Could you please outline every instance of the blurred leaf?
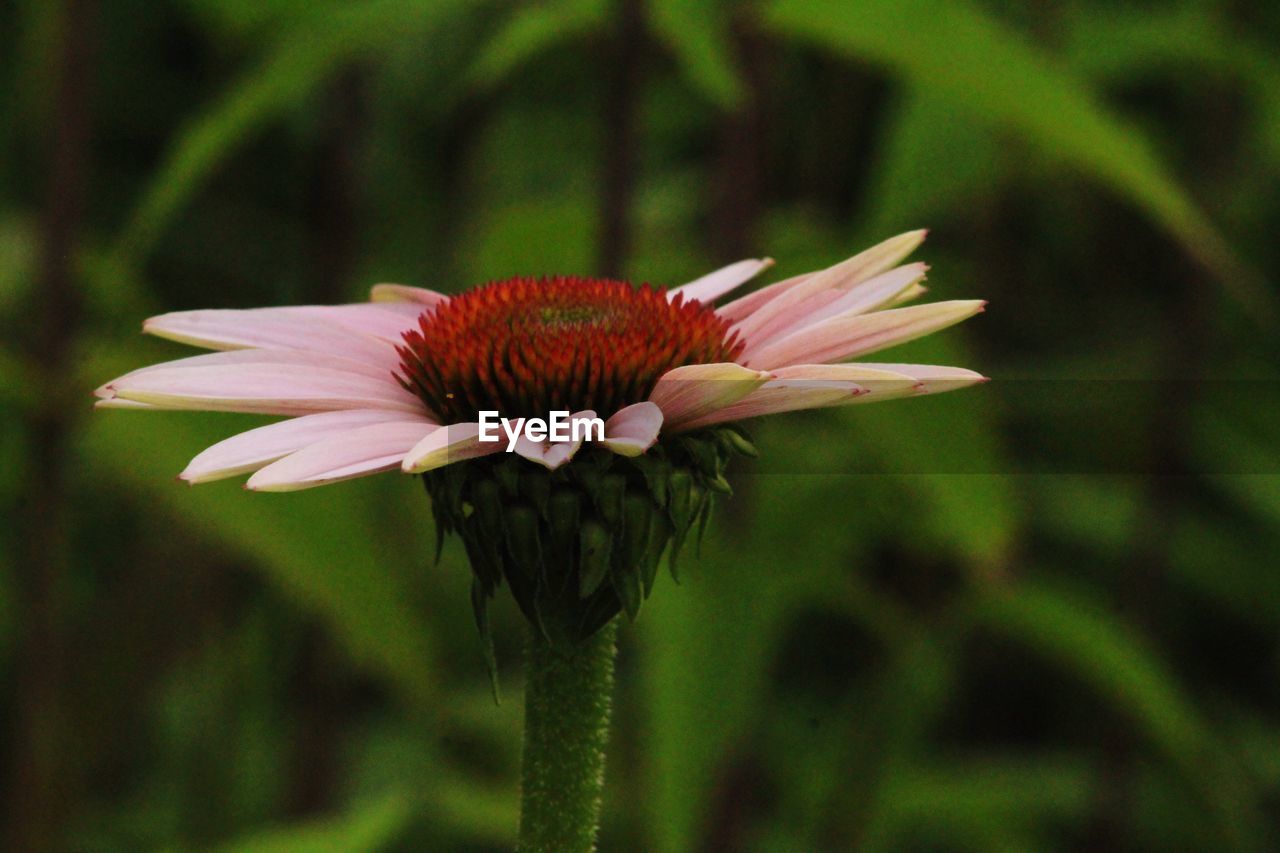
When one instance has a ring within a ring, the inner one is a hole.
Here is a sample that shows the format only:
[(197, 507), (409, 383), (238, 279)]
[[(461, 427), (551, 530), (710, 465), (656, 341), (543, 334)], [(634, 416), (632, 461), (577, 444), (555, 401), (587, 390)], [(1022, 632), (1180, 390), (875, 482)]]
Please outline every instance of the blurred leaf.
[(373, 802), (355, 807), (341, 817), (316, 820), (293, 826), (266, 831), (227, 845), (221, 849), (226, 853), (332, 853), (337, 850), (346, 853), (370, 853), (384, 849), (407, 825), (412, 815), (409, 799), (402, 794), (394, 794)]
[(1257, 310), (1275, 311), (1274, 300), (1255, 275), (1244, 268), (1215, 229), (1163, 166), (1140, 134), (1106, 109), (1094, 92), (1043, 50), (978, 7), (961, 0), (866, 0), (852, 4), (836, 0), (775, 0), (767, 8), (765, 19), (782, 34), (803, 38), (840, 53), (882, 65), (904, 79), (947, 98), (978, 115), (1007, 126), (1041, 146), (1044, 151), (1101, 180), (1140, 207), (1177, 237), (1235, 296)]
[(949, 99), (927, 87), (911, 86), (893, 107), (881, 133), (877, 162), (868, 192), (868, 220), (862, 232), (873, 235), (896, 233), (947, 217), (958, 210), (968, 212), (983, 199), (993, 197), (1002, 180), (1018, 164), (1007, 158), (994, 129), (975, 121)]
[(924, 767), (903, 768), (884, 795), (888, 819), (898, 832), (913, 838), (923, 829), (934, 843), (942, 844), (958, 835), (961, 827), (983, 828), (993, 826), (1018, 827), (1025, 830), (1050, 821), (1076, 823), (1085, 818), (1092, 803), (1094, 781), (1086, 760), (1070, 755), (1026, 759), (979, 756), (955, 759)]
[(386, 565), (420, 559), (385, 546), (372, 514), (371, 494), (382, 484), (360, 481), (285, 496), (243, 493), (235, 482), (190, 487), (174, 482), (174, 477), (193, 453), (232, 432), (227, 419), (183, 413), (101, 412), (91, 418), (79, 451), (101, 475), (109, 477), (149, 511), (167, 513), (183, 525), (179, 535), (223, 543), (251, 558), (266, 577), (305, 607), (327, 619), (357, 661), (383, 674), (405, 695), (422, 703), (435, 692), (435, 670), (428, 628), (400, 580), (403, 567)]
[(277, 49), (256, 69), (232, 87), (221, 100), (187, 123), (142, 195), (119, 240), (115, 266), (126, 267), (147, 254), (158, 235), (216, 168), (244, 139), (274, 117), (295, 106), (345, 62), (366, 55), (384, 45), (413, 36), (422, 40), (427, 25), (437, 25), (453, 10), (467, 6), (459, 0), (368, 0), (348, 5), (295, 32), (283, 36)]
[(517, 68), (543, 52), (597, 29), (604, 23), (607, 11), (603, 0), (561, 0), (559, 1), (519, 6), (481, 49), (465, 76), (465, 86), (483, 91), (494, 89)]
[(654, 33), (673, 53), (685, 76), (713, 103), (724, 109), (733, 109), (743, 100), (743, 87), (735, 67), (725, 23), (730, 14), (725, 5), (714, 0), (651, 0), (647, 7)]
[(1213, 812), (1221, 832), (1243, 846), (1256, 837), (1259, 824), (1252, 795), (1237, 768), (1230, 767), (1204, 720), (1182, 692), (1171, 672), (1159, 662), (1132, 628), (1083, 595), (1021, 581), (1015, 586), (991, 591), (980, 598), (974, 612), (978, 623), (1017, 640), (1060, 664), (1096, 690), (1130, 718), (1135, 726), (1182, 775)]

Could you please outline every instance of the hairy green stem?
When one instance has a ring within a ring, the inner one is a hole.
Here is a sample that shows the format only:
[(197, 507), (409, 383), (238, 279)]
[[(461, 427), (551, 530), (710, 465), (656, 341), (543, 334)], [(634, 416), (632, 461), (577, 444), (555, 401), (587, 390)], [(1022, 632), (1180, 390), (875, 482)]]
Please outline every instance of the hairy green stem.
[(594, 850), (600, 810), (613, 681), (616, 628), (616, 619), (570, 651), (553, 648), (535, 628), (531, 632), (528, 650), (522, 782), (522, 803), (518, 851), (525, 853), (576, 853)]

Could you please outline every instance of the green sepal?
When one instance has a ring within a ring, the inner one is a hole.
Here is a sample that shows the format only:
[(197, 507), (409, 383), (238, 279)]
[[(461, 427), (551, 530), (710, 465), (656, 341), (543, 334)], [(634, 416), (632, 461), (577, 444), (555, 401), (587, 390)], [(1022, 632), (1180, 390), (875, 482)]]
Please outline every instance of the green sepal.
[(495, 704), (501, 704), (500, 688), (495, 648), (487, 608), (488, 599), (491, 593), (479, 577), (474, 577), (471, 586), (471, 600), (474, 618), (480, 638), (482, 654), (490, 680), (491, 691)]
[(717, 437), (725, 444), (726, 448), (748, 457), (756, 459), (759, 455), (758, 450), (748, 437), (740, 428), (732, 426), (723, 426), (718, 431)]
[(519, 493), (530, 502), (544, 519), (548, 517), (548, 504), (551, 493), (551, 478), (547, 476), (545, 471), (526, 469), (519, 477)]
[(506, 507), (506, 539), (508, 551), (512, 559), (525, 575), (531, 578), (539, 578), (542, 573), (543, 562), (541, 545), (538, 533), (538, 517), (533, 508), (525, 504), (517, 504)]
[(622, 524), (623, 517), (623, 502), (626, 489), (626, 478), (622, 473), (611, 472), (601, 477), (595, 495), (596, 507), (604, 524), (609, 527), (615, 529)]
[(581, 509), (581, 497), (578, 491), (568, 488), (557, 488), (548, 498), (547, 516), (554, 559), (561, 565), (567, 567), (571, 565), (577, 548)]
[(579, 566), (579, 598), (587, 598), (594, 594), (609, 573), (612, 547), (611, 538), (606, 528), (597, 521), (589, 520), (582, 523), (580, 531)]

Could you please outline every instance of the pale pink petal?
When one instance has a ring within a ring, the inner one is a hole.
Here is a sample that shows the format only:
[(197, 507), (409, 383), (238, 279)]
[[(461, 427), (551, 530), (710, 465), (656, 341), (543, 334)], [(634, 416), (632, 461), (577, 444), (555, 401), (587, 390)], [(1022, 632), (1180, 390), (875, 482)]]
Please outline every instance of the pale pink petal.
[(867, 393), (864, 388), (852, 381), (797, 379), (777, 379), (766, 383), (739, 401), (679, 425), (672, 430), (676, 432), (776, 413), (838, 405)]
[(810, 277), (814, 273), (806, 273), (777, 282), (772, 283), (760, 289), (747, 294), (716, 309), (718, 315), (735, 323), (741, 321), (787, 289)]
[(528, 438), (522, 433), (515, 443), (514, 452), (553, 471), (572, 459), (580, 448), (587, 434), (585, 425), (575, 431), (571, 424), (582, 419), (594, 419), (598, 416), (591, 410), (585, 410), (569, 415), (570, 437), (567, 441), (534, 441)]
[(385, 283), (374, 285), (371, 289), (371, 300), (376, 303), (411, 303), (426, 307), (433, 307), (447, 301), (449, 297), (444, 294), (428, 289), (398, 284)]
[(662, 409), (653, 402), (646, 401), (627, 406), (621, 409), (608, 419), (605, 424), (605, 439), (602, 443), (604, 447), (624, 457), (634, 457), (642, 455), (655, 443), (661, 431), (664, 419)]
[(414, 474), (441, 467), (453, 463), (505, 450), (506, 442), (499, 429), (498, 440), (491, 442), (480, 442), (479, 437), (480, 425), (476, 422), (451, 424), (427, 435), (406, 454), (401, 467), (404, 472)]
[(847, 290), (868, 279), (892, 268), (920, 245), (925, 235), (925, 231), (915, 231), (894, 237), (836, 265), (803, 278), (790, 287), (780, 290), (776, 296), (765, 302), (738, 323), (738, 331), (748, 340), (773, 318), (788, 312), (814, 294), (833, 289)]
[(354, 428), (311, 444), (260, 469), (246, 483), (247, 488), (260, 491), (293, 491), (399, 468), (406, 453), (422, 440), (428, 432), (441, 431), (443, 427), (418, 420), (367, 425)]
[(827, 319), (841, 315), (850, 316), (871, 311), (884, 306), (909, 287), (924, 278), (928, 268), (925, 263), (915, 263), (896, 268), (873, 277), (846, 290), (827, 290), (816, 293), (764, 324), (749, 336), (743, 355), (744, 359), (770, 342)]
[(751, 366), (766, 369), (799, 363), (812, 363), (840, 361), (909, 341), (962, 321), (983, 310), (986, 302), (979, 300), (958, 300), (880, 311), (867, 314), (840, 315), (777, 340), (752, 353), (746, 360)]
[(918, 283), (909, 287), (900, 294), (890, 301), (886, 307), (896, 307), (910, 302), (919, 298), (928, 292), (928, 287)]
[(711, 303), (721, 296), (735, 289), (774, 264), (773, 259), (750, 259), (739, 261), (712, 272), (668, 292), (668, 298), (673, 299), (678, 294), (683, 295), (685, 301), (696, 301), (706, 303)]
[(390, 379), (391, 375), (386, 367), (372, 365), (361, 361), (324, 354), (310, 353), (294, 350), (274, 350), (249, 349), (209, 353), (170, 361), (137, 369), (95, 389), (94, 395), (107, 399), (113, 396), (112, 387), (158, 371), (233, 365), (260, 365), (283, 364), (325, 368), (363, 375), (384, 382)]
[(421, 423), (423, 434), (435, 424), (425, 416), (416, 418), (403, 412), (380, 410), (346, 410), (307, 415), (271, 424), (235, 435), (210, 447), (195, 457), (178, 477), (192, 484), (208, 482), (252, 472), (274, 461), (310, 445), (337, 436), (349, 433), (356, 428), (378, 424)]
[(839, 365), (843, 367), (857, 367), (887, 371), (909, 376), (921, 385), (920, 390), (925, 393), (938, 393), (957, 389), (988, 381), (984, 375), (965, 368), (935, 365), (878, 363), (870, 363), (858, 362), (857, 364)]
[(983, 380), (980, 375), (964, 369), (923, 365), (855, 364), (804, 364), (779, 368), (774, 371), (776, 378), (732, 405), (682, 425), (679, 429), (694, 429), (715, 424), (789, 411), (876, 402), (935, 391), (951, 390)]
[(688, 365), (669, 370), (657, 383), (648, 400), (660, 407), (666, 424), (673, 427), (685, 421), (692, 420), (737, 401), (772, 377), (768, 372), (751, 369), (735, 363), (723, 363)]
[(94, 401), (94, 409), (121, 409), (158, 411), (162, 408), (150, 404), (113, 397), (103, 397)]
[(117, 380), (105, 387), (114, 396), (171, 409), (222, 411), (286, 415), (295, 415), (342, 409), (394, 409), (418, 415), (426, 411), (419, 399), (394, 383), (391, 378), (381, 379), (333, 369), (290, 364), (247, 364), (189, 368), (157, 369)]
[(400, 362), (393, 343), (386, 339), (354, 331), (330, 318), (286, 308), (262, 308), (245, 310), (213, 309), (169, 313), (148, 319), (142, 327), (145, 332), (182, 343), (220, 350), (259, 348), (297, 350), (330, 354), (359, 360), (392, 369)]
[(293, 306), (263, 310), (279, 312), (279, 316), (286, 318), (299, 317), (327, 321), (352, 331), (385, 339), (397, 344), (402, 343), (404, 332), (418, 328), (418, 319), (428, 308), (415, 303), (388, 302), (375, 304), (363, 303), (343, 305)]

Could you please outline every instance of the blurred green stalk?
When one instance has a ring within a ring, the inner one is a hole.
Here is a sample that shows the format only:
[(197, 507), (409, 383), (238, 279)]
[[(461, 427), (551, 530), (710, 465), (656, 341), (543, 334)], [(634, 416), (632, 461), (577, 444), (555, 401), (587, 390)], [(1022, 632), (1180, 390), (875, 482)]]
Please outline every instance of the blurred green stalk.
[(570, 651), (552, 647), (535, 626), (531, 629), (528, 650), (522, 778), (522, 802), (518, 850), (524, 853), (571, 853), (594, 850), (599, 819), (613, 684), (616, 630), (616, 619)]

